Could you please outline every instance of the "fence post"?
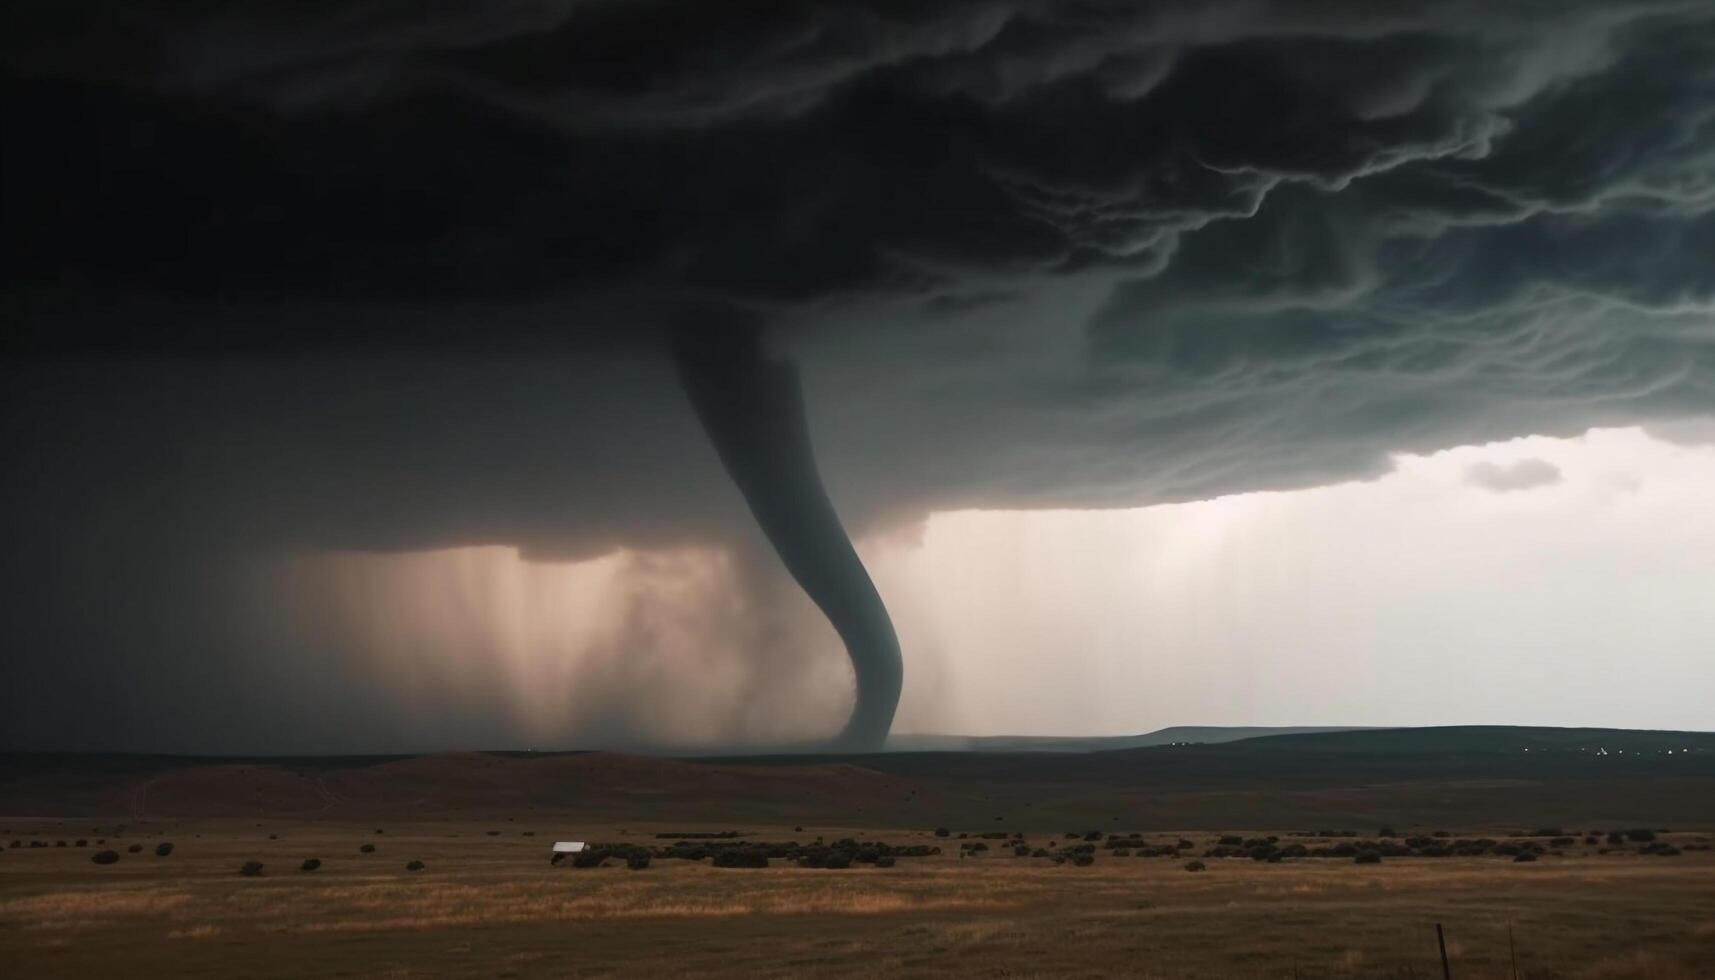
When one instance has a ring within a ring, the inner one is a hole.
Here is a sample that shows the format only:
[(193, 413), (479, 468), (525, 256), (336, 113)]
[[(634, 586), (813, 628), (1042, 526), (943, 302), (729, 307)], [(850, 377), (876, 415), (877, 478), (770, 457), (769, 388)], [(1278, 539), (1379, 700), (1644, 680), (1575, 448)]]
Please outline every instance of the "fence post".
[(1446, 948), (1444, 933), (1442, 925), (1438, 922), (1436, 926), (1437, 938), (1443, 973), (1443, 980), (1451, 980), (1451, 973)]

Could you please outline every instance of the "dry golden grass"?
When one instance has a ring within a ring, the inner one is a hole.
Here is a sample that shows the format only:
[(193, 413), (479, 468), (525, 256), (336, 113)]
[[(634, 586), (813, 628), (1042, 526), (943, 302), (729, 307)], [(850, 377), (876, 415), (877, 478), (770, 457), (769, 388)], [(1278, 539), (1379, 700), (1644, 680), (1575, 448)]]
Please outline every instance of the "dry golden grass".
[[(305, 823), (286, 825), (181, 824), (164, 830), (179, 847), (169, 859), (128, 852), (116, 866), (97, 866), (75, 849), (11, 850), (0, 861), (0, 960), (7, 976), (535, 976), (852, 976), (1439, 977), (1433, 924), (1444, 923), (1457, 978), (1512, 978), (1507, 925), (1517, 940), (1520, 980), (1715, 977), (1715, 861), (1707, 851), (1670, 858), (1584, 853), (1519, 865), (1503, 859), (1391, 859), (1375, 866), (1314, 859), (1275, 864), (1211, 859), (1206, 873), (1186, 873), (1175, 859), (1103, 857), (1088, 869), (1012, 857), (902, 859), (895, 869), (717, 869), (705, 864), (661, 860), (648, 870), (553, 868), (545, 861), (551, 826), (526, 839), (513, 826), (491, 838), (485, 826), (432, 824), (374, 829)], [(925, 840), (916, 830), (868, 835), (900, 843)], [(264, 875), (245, 879), (235, 872), (246, 859), (264, 862)], [(628, 839), (618, 827), (588, 830), (596, 840)], [(753, 827), (766, 839), (811, 836)], [(321, 871), (299, 873), (304, 857), (322, 858)], [(411, 858), (427, 862), (425, 872), (405, 872)]]

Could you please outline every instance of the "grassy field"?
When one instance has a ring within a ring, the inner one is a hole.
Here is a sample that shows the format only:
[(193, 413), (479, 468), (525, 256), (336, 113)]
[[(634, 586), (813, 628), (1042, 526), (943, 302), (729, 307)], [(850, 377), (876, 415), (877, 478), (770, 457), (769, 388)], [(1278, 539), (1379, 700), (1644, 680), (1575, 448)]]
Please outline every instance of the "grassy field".
[[(724, 869), (702, 862), (656, 859), (648, 869), (551, 867), (546, 852), (556, 836), (660, 846), (656, 831), (724, 827), (582, 826), (536, 813), (475, 821), (347, 822), (309, 819), (112, 822), (13, 819), (0, 860), (0, 959), (7, 977), (460, 976), (832, 976), (1440, 977), (1434, 924), (1444, 925), (1454, 977), (1515, 977), (1526, 978), (1715, 977), (1715, 851), (1663, 857), (1577, 844), (1528, 864), (1497, 857), (1389, 858), (1376, 865), (1322, 857), (1269, 862), (1213, 857), (1199, 874), (1182, 867), (1218, 837), (1206, 830), (1148, 834), (1153, 842), (1194, 841), (1181, 857), (1117, 857), (1103, 850), (1087, 868), (1015, 856), (1001, 847), (962, 860), (957, 836), (939, 839), (924, 829), (739, 826), (748, 838), (775, 841), (846, 837), (943, 847), (940, 856), (900, 859), (894, 868), (804, 869), (776, 861), (767, 869)], [(1666, 838), (1683, 846), (1711, 836), (1691, 829)], [(1026, 835), (1033, 846), (1076, 843), (1045, 833)], [(110, 847), (121, 855), (115, 864), (96, 865), (91, 854)], [(237, 873), (246, 860), (264, 864), (256, 878)], [(324, 862), (314, 873), (297, 870), (306, 857)], [(155, 857), (155, 845), (173, 842), (171, 856)]]

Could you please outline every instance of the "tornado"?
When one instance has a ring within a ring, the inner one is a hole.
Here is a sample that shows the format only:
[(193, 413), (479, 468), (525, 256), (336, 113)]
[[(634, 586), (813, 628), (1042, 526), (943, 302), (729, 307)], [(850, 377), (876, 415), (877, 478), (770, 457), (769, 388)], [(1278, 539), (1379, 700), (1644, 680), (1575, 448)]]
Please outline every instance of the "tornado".
[(670, 333), (673, 359), (684, 390), (724, 466), (787, 570), (825, 615), (844, 643), (855, 674), (856, 698), (850, 717), (835, 743), (845, 750), (880, 750), (891, 727), (902, 688), (904, 664), (891, 618), (828, 498), (814, 457), (798, 372), (793, 362), (767, 348), (761, 326), (733, 312), (705, 313), (683, 321)]

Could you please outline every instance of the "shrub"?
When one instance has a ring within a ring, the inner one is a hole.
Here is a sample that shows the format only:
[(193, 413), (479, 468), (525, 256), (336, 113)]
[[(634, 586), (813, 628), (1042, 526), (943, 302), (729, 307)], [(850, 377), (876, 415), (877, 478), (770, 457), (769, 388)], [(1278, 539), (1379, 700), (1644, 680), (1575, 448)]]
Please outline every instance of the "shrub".
[(939, 827), (935, 829), (934, 834), (936, 837), (945, 838), (950, 836), (950, 830), (945, 827)]
[(171, 842), (163, 842), (156, 846), (155, 853), (157, 857), (167, 857), (173, 852), (174, 846)]
[(247, 877), (252, 877), (259, 876), (263, 869), (263, 863), (256, 861), (248, 861), (240, 868), (240, 874)]
[(502, 832), (498, 830), (490, 830), (486, 832), (487, 836), (499, 836)]
[(303, 861), (300, 867), (300, 872), (312, 872), (318, 869), (321, 865), (321, 860), (314, 858), (308, 858)]
[(55, 847), (59, 848), (63, 848), (67, 847), (67, 841), (63, 840), (57, 840), (55, 843)]
[(1392, 827), (1384, 826), (1378, 830), (1378, 837), (1383, 838), (1395, 838), (1397, 835)]
[(1241, 836), (1235, 835), (1227, 835), (1219, 838), (1218, 843), (1221, 846), (1230, 846), (1235, 847), (1243, 845), (1244, 840)]
[(875, 866), (879, 868), (889, 868), (895, 866), (896, 861), (894, 857), (890, 855), (884, 855), (876, 859)]
[(829, 869), (840, 870), (849, 868), (852, 862), (852, 857), (849, 852), (841, 851), (830, 852), (824, 859), (823, 866)]
[(1655, 840), (1656, 835), (1654, 831), (1642, 828), (1626, 830), (1626, 837), (1635, 842), (1649, 842)]
[(605, 855), (591, 848), (586, 849), (573, 855), (572, 866), (581, 869), (593, 868), (600, 865)]
[(631, 854), (627, 859), (627, 867), (633, 871), (646, 869), (650, 866), (651, 860), (651, 856), (645, 852), (639, 851)]
[(408, 872), (417, 872), (423, 870), (427, 866), (420, 860), (411, 860), (405, 867)]
[(1206, 864), (1200, 860), (1191, 860), (1184, 865), (1184, 869), (1189, 872), (1202, 872), (1206, 870)]
[(1094, 855), (1087, 853), (1077, 853), (1071, 858), (1072, 862), (1075, 866), (1082, 867), (1091, 866), (1094, 862)]
[[(765, 868), (769, 866), (769, 859), (766, 852), (759, 849), (741, 848), (731, 848), (716, 853), (713, 863), (715, 867), (726, 868)], [(849, 855), (846, 862), (849, 864)]]
[(143, 848), (143, 844), (131, 844), (127, 849), (128, 853), (136, 854), (141, 852)]
[(1521, 863), (1537, 861), (1537, 856), (1535, 852), (1526, 850), (1520, 852), (1514, 856), (1513, 861)]
[(1374, 850), (1365, 850), (1358, 853), (1354, 858), (1354, 863), (1361, 864), (1379, 864), (1382, 859), (1380, 854)]
[(87, 847), (88, 843), (87, 839), (77, 839), (75, 842), (75, 846), (80, 848)]
[(92, 859), (93, 863), (101, 865), (113, 864), (119, 861), (120, 856), (116, 851), (110, 850), (103, 850), (92, 855)]
[(361, 845), (359, 849), (361, 853), (373, 853), (377, 850), (374, 844), (366, 843)]

